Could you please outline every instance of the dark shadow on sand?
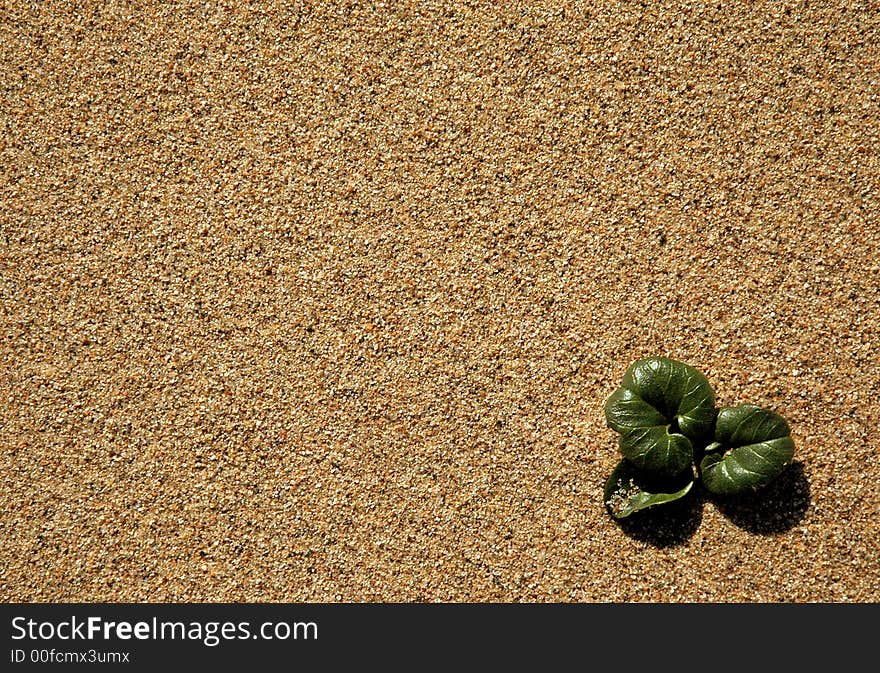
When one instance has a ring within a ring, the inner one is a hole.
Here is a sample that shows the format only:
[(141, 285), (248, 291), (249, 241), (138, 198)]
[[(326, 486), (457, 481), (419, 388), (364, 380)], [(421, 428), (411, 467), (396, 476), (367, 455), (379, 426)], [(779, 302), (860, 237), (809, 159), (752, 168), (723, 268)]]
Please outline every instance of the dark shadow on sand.
[(702, 519), (702, 511), (705, 498), (699, 484), (695, 484), (693, 489), (682, 499), (665, 505), (638, 511), (626, 518), (615, 521), (624, 533), (631, 538), (661, 548), (685, 544), (699, 527)]
[(752, 533), (766, 535), (781, 533), (790, 530), (803, 520), (811, 502), (809, 482), (801, 462), (793, 462), (779, 477), (762, 489), (754, 493), (727, 498), (712, 498), (719, 511), (736, 525)]
[(799, 524), (805, 517), (811, 503), (809, 481), (802, 462), (796, 461), (767, 486), (753, 493), (725, 498), (709, 494), (698, 481), (688, 495), (678, 501), (636, 512), (628, 517), (614, 521), (626, 535), (636, 540), (661, 548), (685, 544), (693, 535), (701, 524), (703, 505), (710, 499), (722, 514), (737, 526), (753, 534), (770, 535), (786, 532)]

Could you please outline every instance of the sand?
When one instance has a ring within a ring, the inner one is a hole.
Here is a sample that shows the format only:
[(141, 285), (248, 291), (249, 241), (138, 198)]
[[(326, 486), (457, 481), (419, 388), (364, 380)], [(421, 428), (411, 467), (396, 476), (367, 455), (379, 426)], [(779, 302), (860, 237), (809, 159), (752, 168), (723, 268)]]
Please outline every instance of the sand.
[[(880, 412), (880, 7), (874, 2), (512, 4), (467, 2), (307, 3), (26, 3), (14, 0), (0, 10), (0, 548), (0, 601), (20, 601), (869, 602), (880, 600), (878, 427)], [(676, 515), (619, 526), (602, 507), (603, 484), (620, 457), (602, 409), (630, 362), (646, 355), (667, 355), (702, 369), (723, 405), (751, 402), (777, 410), (792, 424), (796, 464), (759, 498), (731, 505), (698, 494)]]

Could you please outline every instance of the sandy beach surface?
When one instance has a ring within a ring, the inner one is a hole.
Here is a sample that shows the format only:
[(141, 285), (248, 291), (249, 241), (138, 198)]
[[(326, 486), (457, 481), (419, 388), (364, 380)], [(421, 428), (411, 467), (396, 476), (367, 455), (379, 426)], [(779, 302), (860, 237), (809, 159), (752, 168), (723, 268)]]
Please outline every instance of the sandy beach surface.
[[(29, 3), (12, 0), (0, 17), (0, 601), (47, 601), (876, 602), (880, 597), (880, 443), (880, 7), (874, 2), (660, 3), (483, 2)], [(620, 458), (602, 406), (633, 359), (666, 355), (702, 369), (723, 406), (752, 401), (787, 417), (796, 443), (795, 464), (762, 494), (730, 504), (696, 493), (676, 513), (618, 525), (602, 507), (603, 483)]]

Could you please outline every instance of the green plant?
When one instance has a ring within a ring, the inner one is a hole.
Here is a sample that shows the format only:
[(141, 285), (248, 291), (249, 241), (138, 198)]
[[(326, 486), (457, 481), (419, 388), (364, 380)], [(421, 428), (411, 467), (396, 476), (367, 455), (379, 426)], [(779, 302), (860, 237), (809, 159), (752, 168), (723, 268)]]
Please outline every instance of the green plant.
[(744, 405), (716, 410), (714, 393), (705, 375), (689, 365), (665, 357), (651, 357), (634, 362), (627, 370), (620, 386), (606, 401), (605, 410), (607, 425), (619, 434), (618, 446), (624, 457), (607, 481), (604, 493), (605, 505), (614, 518), (624, 518), (639, 510), (676, 501), (685, 497), (698, 478), (708, 492), (721, 496), (728, 496), (759, 489), (777, 477), (791, 461), (795, 449), (788, 424), (778, 413), (753, 405)]

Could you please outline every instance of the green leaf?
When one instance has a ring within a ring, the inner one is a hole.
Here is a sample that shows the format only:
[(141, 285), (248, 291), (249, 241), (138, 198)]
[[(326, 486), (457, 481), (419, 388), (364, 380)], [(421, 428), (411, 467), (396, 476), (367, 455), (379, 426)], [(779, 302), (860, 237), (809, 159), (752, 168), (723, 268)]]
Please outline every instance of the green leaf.
[(761, 488), (777, 477), (793, 459), (794, 447), (789, 426), (785, 419), (775, 412), (753, 405), (745, 405), (720, 409), (718, 414), (715, 431), (715, 442), (708, 446), (700, 467), (703, 483), (710, 492), (719, 495), (732, 495)]
[(669, 432), (669, 426), (659, 425), (654, 427), (638, 428), (625, 432), (618, 438), (618, 445), (622, 454), (636, 466), (643, 469), (669, 475), (676, 475), (689, 468), (693, 459), (693, 448), (689, 439), (683, 435)]
[[(640, 510), (674, 501), (684, 497), (693, 487), (693, 475), (681, 476), (676, 480), (661, 482), (633, 466), (628, 460), (624, 459), (617, 466), (606, 483), (604, 494), (604, 503), (613, 517), (622, 519)], [(684, 486), (673, 492), (658, 492), (662, 489), (669, 490), (679, 487), (684, 482)]]
[(714, 394), (706, 377), (693, 367), (668, 358), (652, 357), (635, 362), (627, 369), (620, 387), (608, 399), (605, 406), (606, 421), (609, 427), (621, 434), (619, 445), (621, 452), (637, 467), (672, 475), (682, 472), (690, 465), (693, 458), (693, 444), (711, 436), (715, 415)]

